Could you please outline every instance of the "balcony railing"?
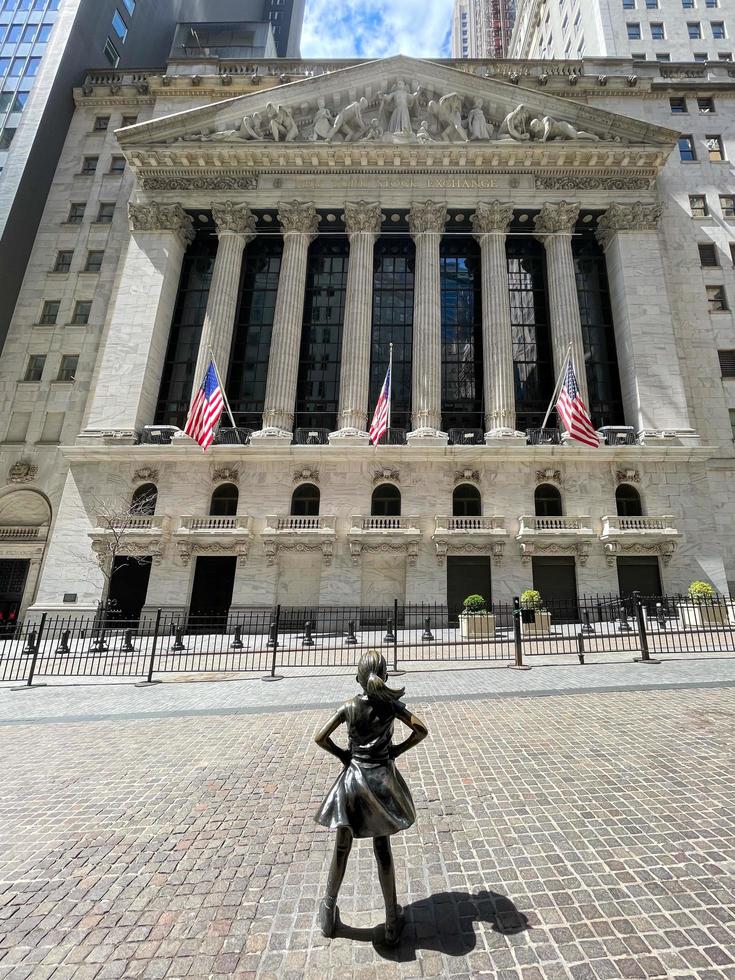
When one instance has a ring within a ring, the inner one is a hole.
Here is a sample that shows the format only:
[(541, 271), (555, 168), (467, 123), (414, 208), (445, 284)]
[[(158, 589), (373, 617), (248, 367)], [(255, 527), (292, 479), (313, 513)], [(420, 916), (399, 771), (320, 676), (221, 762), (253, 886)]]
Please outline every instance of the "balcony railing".
[(586, 516), (572, 517), (541, 517), (524, 515), (520, 517), (520, 535), (529, 534), (548, 534), (552, 535), (569, 533), (574, 534), (584, 534), (591, 535), (590, 518)]
[(14, 541), (19, 542), (45, 540), (48, 533), (48, 526), (10, 526), (0, 527), (0, 540), (5, 541)]
[(529, 445), (560, 445), (562, 440), (560, 430), (547, 428), (543, 429), (540, 428), (536, 429), (530, 429), (526, 432)]
[(97, 531), (122, 531), (123, 533), (162, 532), (167, 524), (167, 518), (162, 515), (158, 516), (136, 515), (113, 517), (101, 515), (97, 517)]
[(449, 433), (449, 443), (454, 446), (477, 446), (484, 445), (485, 441), (484, 432), (481, 428), (450, 428)]
[(662, 516), (638, 516), (634, 517), (604, 516), (602, 520), (602, 538), (612, 535), (651, 535), (678, 536), (679, 532), (672, 514)]
[(328, 439), (330, 430), (327, 428), (318, 428), (296, 428), (294, 435), (294, 442), (298, 445), (327, 445), (330, 439)]
[(371, 532), (420, 531), (418, 517), (384, 516), (368, 516), (352, 516), (351, 532)]
[(264, 533), (293, 532), (334, 532), (336, 527), (336, 517), (310, 516), (283, 516), (271, 515), (266, 518), (266, 527)]
[(506, 532), (506, 517), (449, 517), (437, 516), (435, 526), (436, 532), (470, 532), (475, 533)]
[(201, 532), (215, 533), (220, 532), (249, 532), (253, 518), (246, 516), (211, 516), (197, 517), (187, 516), (180, 519), (179, 531), (192, 533)]

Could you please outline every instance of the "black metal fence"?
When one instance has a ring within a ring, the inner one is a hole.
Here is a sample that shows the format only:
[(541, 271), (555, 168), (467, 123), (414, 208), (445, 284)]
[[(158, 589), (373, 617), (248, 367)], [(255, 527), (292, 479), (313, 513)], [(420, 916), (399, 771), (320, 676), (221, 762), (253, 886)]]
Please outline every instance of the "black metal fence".
[(625, 654), (646, 661), (660, 654), (711, 652), (735, 653), (735, 600), (723, 596), (702, 602), (678, 596), (661, 598), (588, 596), (565, 602), (549, 603), (539, 610), (522, 608), (519, 602), (494, 604), (488, 612), (454, 618), (445, 605), (395, 603), (391, 606), (317, 607), (287, 607), (239, 609), (221, 617), (193, 617), (181, 612), (165, 612), (128, 622), (101, 615), (89, 620), (46, 616), (18, 624), (0, 636), (0, 682), (17, 681), (30, 685), (45, 677), (128, 677), (149, 680), (158, 675), (251, 672), (276, 678), (281, 669), (353, 667), (364, 650), (381, 649), (394, 671), (410, 663), (493, 662), (529, 666), (537, 656), (576, 655)]

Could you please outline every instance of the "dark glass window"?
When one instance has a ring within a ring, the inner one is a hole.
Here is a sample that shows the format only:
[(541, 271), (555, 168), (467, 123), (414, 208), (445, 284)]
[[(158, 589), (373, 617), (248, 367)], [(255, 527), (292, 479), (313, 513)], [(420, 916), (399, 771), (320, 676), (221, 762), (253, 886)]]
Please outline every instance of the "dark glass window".
[(559, 517), (563, 515), (561, 492), (551, 484), (542, 484), (536, 488), (535, 495), (535, 513), (537, 517)]
[(292, 497), (291, 508), (291, 516), (318, 516), (320, 507), (320, 492), (318, 487), (312, 484), (302, 484), (294, 490)]
[(401, 516), (401, 494), (399, 489), (395, 486), (391, 484), (379, 484), (373, 492), (371, 503), (371, 515), (380, 517), (387, 516)]
[(443, 237), (441, 246), (442, 376), (442, 396), (443, 428), (466, 427), (483, 428), (483, 359), (480, 261), (479, 244), (468, 236)]
[(381, 391), (389, 363), (390, 345), (393, 342), (393, 368), (391, 402), (391, 427), (411, 429), (412, 344), (414, 295), (414, 243), (409, 237), (391, 237), (379, 238), (375, 250), (373, 290), (373, 314), (369, 413), (373, 411)]
[(182, 270), (163, 372), (155, 423), (183, 426), (188, 412), (202, 327), (208, 299), (213, 265), (217, 248), (217, 238), (210, 229), (201, 229), (183, 259)]
[(342, 335), (349, 254), (348, 238), (322, 236), (314, 242), (309, 252), (296, 400), (296, 427), (336, 429), (338, 407)]
[(228, 397), (238, 425), (256, 429), (261, 427), (266, 388), (272, 329), (283, 248), (282, 237), (259, 235), (246, 247), (241, 282), (240, 297), (227, 384)]
[(210, 506), (210, 516), (218, 516), (229, 517), (236, 516), (237, 512), (239, 497), (239, 493), (238, 489), (234, 484), (226, 483), (217, 487), (212, 494)]
[(643, 515), (642, 504), (640, 495), (634, 486), (623, 484), (616, 488), (616, 503), (618, 516), (623, 517), (639, 517)]
[(508, 251), (509, 284), (516, 396), (517, 428), (523, 430), (540, 426), (553, 393), (554, 379), (550, 333), (546, 296), (546, 274), (544, 246), (529, 238), (509, 239)]
[(146, 483), (136, 488), (132, 495), (131, 504), (131, 514), (142, 516), (154, 516), (157, 502), (157, 487), (151, 483)]
[(480, 517), (482, 513), (481, 495), (478, 488), (470, 484), (460, 484), (455, 489), (453, 495), (453, 517)]
[(599, 245), (591, 235), (574, 241), (575, 263), (578, 295), (583, 335), (591, 417), (595, 427), (624, 424), (624, 417), (615, 336), (609, 292), (605, 257)]

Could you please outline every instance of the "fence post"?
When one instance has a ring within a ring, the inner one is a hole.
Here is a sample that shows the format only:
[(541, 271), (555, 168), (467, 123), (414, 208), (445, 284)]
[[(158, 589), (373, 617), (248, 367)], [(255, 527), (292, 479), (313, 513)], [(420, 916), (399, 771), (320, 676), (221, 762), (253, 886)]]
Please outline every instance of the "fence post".
[(159, 635), (160, 624), (162, 613), (162, 609), (158, 607), (154, 628), (154, 632), (151, 652), (146, 680), (136, 683), (135, 687), (147, 687), (153, 684), (161, 683), (161, 680), (153, 680), (154, 663)]
[(582, 632), (577, 634), (577, 644), (578, 650), (577, 654), (579, 661), (580, 665), (585, 665), (585, 647), (584, 636)]
[(527, 670), (531, 669), (530, 666), (524, 665), (523, 660), (522, 626), (521, 619), (521, 609), (520, 598), (516, 597), (513, 602), (513, 619), (514, 633), (515, 655), (515, 662), (511, 667), (512, 669)]
[(647, 630), (645, 622), (644, 606), (641, 600), (641, 596), (639, 592), (634, 592), (632, 595), (640, 640), (641, 656), (634, 658), (634, 662), (650, 664), (660, 664), (661, 660), (652, 659), (650, 655)]
[(270, 628), (270, 637), (267, 645), (272, 647), (273, 651), (271, 669), (269, 674), (261, 678), (264, 682), (270, 682), (282, 680), (284, 676), (276, 674), (277, 653), (279, 644), (279, 634), (281, 607), (279, 603), (276, 608), (276, 614)]
[[(398, 599), (394, 599), (393, 624), (393, 632), (391, 637), (393, 648), (393, 666), (389, 673), (392, 676), (402, 676), (406, 671), (398, 670), (398, 663)], [(386, 642), (389, 636), (386, 634)]]
[(42, 615), (40, 624), (38, 630), (29, 634), (29, 639), (33, 636), (32, 658), (28, 677), (27, 681), (24, 685), (9, 689), (16, 692), (27, 690), (34, 688), (48, 686), (44, 683), (33, 684), (41, 643), (46, 621), (47, 615), (44, 611)]

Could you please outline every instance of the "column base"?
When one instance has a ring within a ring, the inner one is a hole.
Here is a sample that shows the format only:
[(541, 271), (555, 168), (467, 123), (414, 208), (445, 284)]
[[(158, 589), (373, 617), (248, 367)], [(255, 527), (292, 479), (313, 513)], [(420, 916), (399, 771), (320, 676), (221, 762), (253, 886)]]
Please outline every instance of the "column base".
[(370, 446), (370, 438), (368, 433), (359, 429), (348, 427), (330, 433), (328, 438), (330, 445), (335, 445), (341, 447), (350, 447), (365, 448)]
[(449, 434), (430, 427), (422, 427), (409, 432), (407, 436), (407, 444), (410, 446), (431, 447), (435, 446), (444, 447), (448, 446)]
[(680, 445), (693, 447), (701, 444), (700, 435), (691, 429), (643, 429), (638, 434), (639, 444), (643, 446), (672, 446)]
[(527, 443), (527, 438), (525, 433), (509, 428), (498, 428), (492, 429), (485, 433), (485, 444), (496, 448), (511, 446), (525, 446)]
[(291, 446), (293, 439), (293, 432), (276, 427), (266, 427), (251, 434), (250, 441), (250, 446), (257, 449), (277, 448)]

